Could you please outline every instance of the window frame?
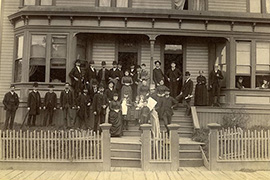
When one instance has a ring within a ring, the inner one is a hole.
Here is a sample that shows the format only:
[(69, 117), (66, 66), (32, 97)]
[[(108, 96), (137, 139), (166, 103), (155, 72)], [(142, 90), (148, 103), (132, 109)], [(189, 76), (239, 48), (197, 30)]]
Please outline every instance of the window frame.
[(25, 5), (25, 0), (21, 0), (21, 3), (22, 7), (25, 6), (55, 6), (56, 4), (56, 0), (52, 0), (52, 4), (50, 5), (41, 5), (42, 0), (32, 0), (36, 2), (35, 3), (34, 5)]
[(111, 5), (109, 6), (100, 6), (100, 0), (95, 0), (95, 6), (98, 7), (107, 8), (111, 7), (122, 8), (131, 8), (132, 6), (132, 0), (128, 0), (128, 6), (126, 7), (117, 7), (117, 0), (109, 0), (111, 1)]
[[(13, 59), (14, 63), (13, 70), (13, 82), (17, 83), (22, 82), (23, 75), (22, 71), (24, 52), (25, 44), (24, 46), (25, 37), (23, 33), (19, 33), (21, 34), (16, 34), (15, 37), (14, 49), (15, 49), (14, 53), (14, 57)], [(17, 75), (18, 71), (16, 69), (16, 65), (17, 61), (21, 61), (21, 67), (20, 78), (18, 82), (17, 80)], [(21, 36), (22, 38), (22, 52), (21, 57), (16, 56), (18, 55), (19, 47), (19, 40)]]

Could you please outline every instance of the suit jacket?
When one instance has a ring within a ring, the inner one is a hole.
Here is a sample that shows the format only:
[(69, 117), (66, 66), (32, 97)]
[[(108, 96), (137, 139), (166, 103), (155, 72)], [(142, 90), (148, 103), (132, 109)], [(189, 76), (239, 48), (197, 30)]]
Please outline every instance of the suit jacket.
[[(109, 78), (109, 73), (110, 73), (108, 69), (105, 69), (105, 80), (106, 84), (108, 84)], [(100, 83), (102, 79), (102, 75), (103, 69), (100, 69), (98, 72), (97, 78), (99, 82)]]
[(171, 79), (170, 80), (170, 82), (176, 82), (178, 78), (181, 78), (182, 76), (182, 75), (181, 71), (177, 68), (174, 69), (176, 70), (169, 69), (166, 74), (167, 78)]
[(182, 94), (184, 98), (188, 96), (188, 95), (192, 95), (193, 89), (193, 82), (190, 78), (189, 80), (184, 82), (184, 84), (182, 88)]
[(45, 95), (44, 102), (44, 106), (47, 108), (56, 108), (57, 104), (57, 96), (55, 92), (49, 93), (51, 92), (47, 92)]
[[(78, 88), (77, 86), (82, 84), (83, 78), (84, 78), (83, 75), (82, 70), (80, 67), (81, 72), (78, 72), (80, 71), (76, 68), (78, 67), (74, 67), (69, 74), (69, 76), (71, 79), (71, 81), (72, 87), (77, 88)], [(74, 78), (75, 76), (78, 80), (77, 82)], [(81, 88), (83, 87), (78, 87)]]
[(89, 66), (86, 71), (85, 78), (86, 81), (89, 82), (93, 79), (97, 79), (97, 72), (95, 68), (93, 68), (93, 71)]
[(39, 109), (41, 106), (41, 97), (39, 92), (38, 91), (36, 92), (33, 91), (29, 93), (28, 99), (27, 103), (28, 101), (28, 107), (30, 107), (29, 114), (32, 115), (38, 115), (40, 113), (40, 109)]
[(178, 101), (172, 97), (170, 95), (167, 99), (167, 97), (163, 97), (161, 110), (161, 114), (164, 115), (164, 113), (165, 113), (171, 116), (173, 115), (173, 111), (172, 106), (178, 103)]
[(93, 103), (93, 99), (96, 93), (97, 95), (98, 92), (98, 86), (95, 90), (94, 87), (92, 87), (89, 92), (90, 98)]
[(214, 70), (210, 73), (209, 80), (209, 85), (214, 86), (212, 85), (216, 85), (220, 86), (220, 81), (224, 78), (221, 71), (219, 69), (216, 73)]
[(18, 109), (19, 103), (19, 98), (17, 94), (17, 93), (14, 92), (12, 96), (11, 92), (7, 92), (9, 93), (6, 93), (3, 100), (4, 108), (6, 110), (14, 110)]
[(98, 113), (98, 114), (102, 113), (105, 114), (106, 112), (104, 108), (101, 106), (106, 105), (107, 107), (107, 98), (105, 94), (102, 94), (98, 93), (96, 94), (95, 95), (93, 101), (93, 106), (92, 104), (93, 110), (93, 111)]
[(113, 96), (116, 91), (114, 89), (110, 90), (109, 88), (107, 89), (106, 89), (104, 93), (108, 100), (108, 101), (112, 101), (113, 100)]
[(73, 107), (74, 102), (73, 95), (72, 91), (70, 89), (67, 93), (65, 92), (67, 91), (63, 90), (60, 95), (60, 107)]
[(155, 68), (153, 71), (153, 80), (155, 84), (159, 84), (162, 79), (164, 79), (164, 75), (161, 69), (159, 68), (160, 69)]
[(89, 109), (87, 108), (90, 108), (90, 105), (87, 104), (92, 102), (91, 101), (91, 100), (89, 95), (85, 95), (83, 92), (82, 94), (80, 94), (78, 98), (76, 100), (76, 105), (80, 107), (80, 108), (78, 112), (79, 114), (87, 112), (85, 111)]

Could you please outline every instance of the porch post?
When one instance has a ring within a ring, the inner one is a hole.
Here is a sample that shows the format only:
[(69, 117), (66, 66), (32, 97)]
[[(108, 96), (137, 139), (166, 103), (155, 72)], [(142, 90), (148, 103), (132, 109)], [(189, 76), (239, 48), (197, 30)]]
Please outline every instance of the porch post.
[(150, 167), (150, 162), (149, 164), (151, 153), (150, 149), (151, 145), (151, 131), (152, 125), (148, 124), (142, 124), (140, 127), (140, 128), (143, 132), (141, 137), (142, 145), (141, 160), (142, 170), (147, 171), (147, 170), (151, 170)]
[(178, 130), (180, 127), (180, 125), (174, 124), (170, 124), (169, 126), (168, 124), (169, 131), (170, 129), (171, 147), (171, 171), (177, 171), (179, 168), (179, 139)]
[(150, 84), (154, 83), (153, 82), (153, 78), (152, 75), (153, 77), (153, 72), (154, 56), (154, 50), (156, 38), (158, 35), (147, 35), (149, 36), (150, 46)]
[(103, 170), (106, 171), (110, 171), (111, 169), (111, 146), (110, 133), (110, 129), (112, 125), (108, 123), (104, 123), (100, 125), (100, 126), (102, 130), (102, 152), (103, 166)]
[(217, 164), (218, 156), (218, 130), (221, 126), (222, 125), (216, 123), (212, 123), (207, 125), (210, 130), (209, 137), (209, 164), (210, 170), (218, 170)]

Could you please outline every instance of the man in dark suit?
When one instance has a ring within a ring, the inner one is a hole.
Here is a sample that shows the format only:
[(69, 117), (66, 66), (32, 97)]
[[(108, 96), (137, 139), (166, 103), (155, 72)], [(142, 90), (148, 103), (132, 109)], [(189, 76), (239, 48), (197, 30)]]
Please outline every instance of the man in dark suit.
[(96, 132), (101, 129), (99, 125), (105, 122), (105, 118), (107, 105), (107, 98), (104, 93), (104, 89), (103, 85), (100, 85), (99, 88), (99, 93), (95, 94), (93, 101), (93, 106), (92, 104), (94, 115), (95, 115), (94, 130)]
[(132, 101), (135, 101), (135, 99), (137, 95), (137, 84), (134, 82), (138, 81), (136, 80), (137, 76), (136, 77), (137, 72), (136, 71), (135, 66), (133, 63), (130, 67), (130, 75), (133, 81), (133, 84), (131, 85), (132, 89), (132, 93), (133, 97), (132, 96)]
[(29, 93), (28, 98), (28, 108), (27, 108), (29, 112), (28, 121), (28, 126), (35, 126), (36, 120), (36, 116), (40, 114), (41, 104), (41, 97), (39, 92), (37, 91), (38, 83), (35, 82), (33, 85), (33, 89), (32, 92)]
[(159, 61), (155, 61), (155, 67), (153, 71), (153, 80), (157, 88), (157, 85), (158, 87), (160, 82), (163, 78), (164, 80), (164, 75), (160, 67), (161, 66), (161, 62)]
[(85, 79), (87, 87), (88, 85), (88, 89), (89, 91), (92, 87), (93, 80), (94, 81), (98, 80), (97, 79), (97, 72), (95, 68), (93, 67), (94, 63), (94, 61), (90, 61), (89, 64), (89, 66), (86, 70)]
[(75, 66), (71, 71), (69, 74), (69, 76), (71, 79), (71, 85), (74, 89), (74, 93), (77, 98), (80, 92), (81, 94), (81, 92), (83, 88), (83, 83), (84, 79), (82, 70), (80, 66), (80, 61), (78, 60), (75, 61)]
[(171, 96), (175, 98), (178, 95), (179, 91), (179, 82), (181, 82), (182, 75), (181, 71), (177, 68), (176, 69), (176, 64), (177, 63), (173, 62), (171, 64), (171, 69), (168, 70), (166, 74), (168, 82), (169, 82), (170, 94)]
[(60, 97), (60, 109), (63, 111), (64, 123), (65, 128), (72, 127), (74, 126), (74, 123), (73, 118), (71, 114), (71, 111), (74, 107), (74, 103), (73, 94), (71, 90), (70, 89), (70, 85), (67, 81), (65, 84), (65, 89), (61, 92)]
[(88, 90), (85, 88), (83, 91), (83, 93), (79, 95), (79, 96), (76, 101), (77, 106), (78, 110), (77, 112), (77, 116), (79, 119), (79, 128), (81, 128), (81, 129), (85, 126), (87, 126), (87, 120), (89, 116), (89, 112), (91, 104), (91, 100), (89, 95), (88, 94)]
[[(50, 84), (50, 85), (48, 86), (49, 90), (50, 91), (45, 94), (44, 103), (44, 107), (43, 107), (45, 111), (45, 116), (43, 124), (45, 126), (51, 126), (53, 121), (53, 116), (55, 109), (56, 111), (57, 101), (57, 96), (53, 89), (54, 87), (54, 86)], [(49, 117), (49, 122), (48, 120)]]
[(98, 76), (97, 76), (99, 84), (101, 84), (105, 87), (107, 87), (109, 79), (109, 71), (110, 70), (106, 69), (106, 62), (104, 61), (101, 62), (102, 67), (98, 72)]
[(217, 65), (216, 65), (213, 70), (210, 74), (209, 79), (209, 87), (212, 94), (212, 97), (214, 97), (214, 101), (212, 101), (212, 106), (220, 106), (220, 94), (221, 84), (220, 84), (222, 79), (224, 78), (221, 71), (219, 70)]
[(15, 94), (15, 86), (13, 85), (10, 86), (10, 90), (9, 92), (5, 94), (3, 101), (4, 108), (6, 111), (6, 118), (4, 128), (4, 130), (8, 129), (12, 129), (13, 127), (16, 111), (18, 109), (19, 103), (19, 98), (17, 94), (16, 92)]
[(121, 90), (120, 82), (121, 78), (120, 80), (121, 76), (120, 78), (121, 75), (120, 72), (117, 68), (117, 62), (115, 61), (113, 61), (113, 67), (114, 68), (110, 69), (109, 76), (109, 80), (113, 82), (115, 86), (114, 87), (117, 93), (118, 92)]
[(190, 78), (190, 73), (187, 71), (185, 74), (185, 79), (186, 79), (183, 85), (182, 90), (178, 96), (177, 95), (176, 100), (181, 101), (179, 102), (183, 102), (183, 103), (186, 107), (186, 115), (189, 116), (191, 115), (191, 108), (190, 104), (191, 98), (194, 96), (192, 95), (193, 89), (193, 82)]

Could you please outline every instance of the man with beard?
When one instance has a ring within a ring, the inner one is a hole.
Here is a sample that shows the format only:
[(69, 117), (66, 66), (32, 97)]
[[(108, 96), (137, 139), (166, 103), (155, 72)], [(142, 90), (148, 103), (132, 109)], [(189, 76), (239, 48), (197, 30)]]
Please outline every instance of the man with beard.
[(32, 92), (29, 93), (28, 98), (28, 108), (27, 108), (29, 112), (28, 121), (27, 125), (30, 126), (35, 126), (36, 122), (36, 116), (40, 114), (41, 104), (41, 97), (39, 92), (37, 91), (38, 83), (35, 82), (33, 85), (33, 89)]

